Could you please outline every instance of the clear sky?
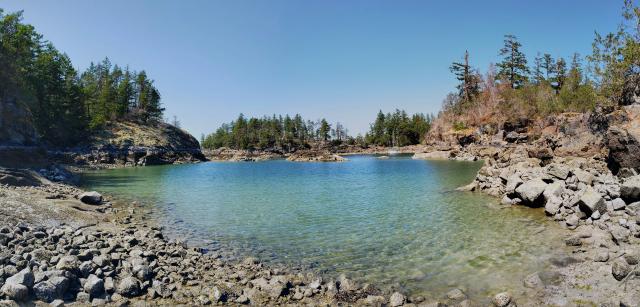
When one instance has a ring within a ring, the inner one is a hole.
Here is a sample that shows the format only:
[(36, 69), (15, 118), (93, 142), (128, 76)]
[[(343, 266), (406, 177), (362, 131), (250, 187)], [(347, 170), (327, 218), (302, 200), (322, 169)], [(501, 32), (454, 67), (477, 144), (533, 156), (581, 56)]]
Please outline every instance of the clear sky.
[(574, 52), (589, 54), (594, 31), (606, 32), (614, 30), (619, 21), (622, 0), (480, 1), (462, 0), (434, 1), (318, 0), (266, 1), (261, 0), (197, 1), (138, 1), (120, 0), (101, 1), (69, 0), (45, 1), (1, 0), (0, 7), (8, 12), (24, 10), (24, 18), (57, 47), (68, 54), (80, 70), (108, 55), (113, 63), (139, 70), (144, 68), (154, 80), (162, 95), (167, 117), (178, 116), (182, 126), (196, 136), (213, 131), (222, 123), (235, 119), (239, 113), (256, 116), (277, 113), (299, 114), (308, 119), (326, 118), (331, 122), (341, 121), (352, 133), (365, 132), (379, 109), (387, 112), (399, 107), (410, 112), (437, 113), (444, 95), (454, 90), (455, 82), (448, 68), (452, 61), (460, 59), (466, 48), (470, 53), (472, 64), (482, 69), (497, 61), (504, 34), (518, 35), (530, 59), (539, 51), (567, 57)]

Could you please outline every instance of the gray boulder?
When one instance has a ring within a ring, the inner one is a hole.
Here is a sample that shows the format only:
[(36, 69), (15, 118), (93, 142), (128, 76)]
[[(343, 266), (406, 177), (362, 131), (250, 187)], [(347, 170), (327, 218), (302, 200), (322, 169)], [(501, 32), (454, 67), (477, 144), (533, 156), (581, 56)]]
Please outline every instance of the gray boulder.
[(33, 292), (36, 298), (45, 302), (49, 303), (53, 301), (58, 298), (58, 294), (54, 285), (48, 281), (43, 281), (36, 284), (33, 288)]
[(633, 176), (626, 179), (620, 188), (620, 193), (622, 198), (629, 202), (640, 200), (640, 175), (636, 176)]
[(617, 199), (613, 199), (611, 203), (614, 210), (621, 210), (625, 208), (626, 204), (621, 198), (615, 198)]
[(95, 191), (91, 191), (89, 192), (85, 192), (81, 194), (80, 193), (79, 199), (84, 203), (92, 205), (98, 205), (102, 203), (103, 198), (101, 194)]
[(29, 268), (25, 268), (7, 279), (5, 282), (7, 284), (20, 284), (25, 286), (29, 288), (33, 287), (35, 281), (35, 277), (33, 273)]
[(130, 276), (122, 279), (118, 284), (115, 292), (125, 297), (131, 297), (138, 296), (140, 293), (140, 282), (134, 277)]
[(103, 294), (105, 290), (104, 285), (104, 281), (100, 278), (93, 274), (92, 274), (86, 279), (83, 289), (84, 287), (85, 292), (89, 293), (90, 297), (93, 298), (99, 297)]
[(508, 177), (505, 189), (506, 193), (510, 194), (515, 193), (516, 190), (523, 182), (519, 174), (513, 174)]
[(553, 163), (549, 165), (547, 169), (547, 173), (557, 178), (562, 180), (566, 180), (569, 176), (570, 172), (569, 168), (561, 164), (555, 163)]
[(590, 185), (593, 183), (594, 177), (591, 173), (580, 169), (574, 169), (572, 172), (575, 174), (579, 182), (585, 183), (586, 185)]
[(510, 303), (512, 299), (511, 294), (507, 292), (503, 292), (496, 295), (495, 295), (492, 301), (495, 306), (500, 307), (504, 307), (509, 306)]
[(562, 199), (558, 198), (551, 198), (546, 202), (545, 207), (545, 213), (548, 215), (554, 215), (559, 212), (561, 205), (562, 207)]
[(631, 271), (631, 266), (624, 260), (620, 258), (619, 258), (615, 260), (614, 259), (612, 266), (612, 274), (615, 279), (619, 281), (625, 278)]
[(10, 299), (17, 301), (25, 301), (28, 297), (29, 293), (29, 289), (25, 286), (20, 284), (17, 284), (5, 283), (0, 290), (5, 295)]
[(541, 179), (534, 179), (526, 182), (516, 188), (516, 192), (520, 197), (523, 201), (523, 203), (532, 206), (541, 205), (544, 199), (543, 199), (542, 195), (548, 184)]
[(591, 187), (587, 187), (581, 196), (578, 202), (579, 207), (581, 211), (590, 216), (593, 212), (598, 211), (602, 213), (606, 212), (606, 203), (604, 199), (595, 189)]
[(61, 258), (60, 259), (56, 265), (56, 269), (66, 271), (75, 272), (79, 270), (80, 262), (77, 256), (69, 255), (68, 255)]

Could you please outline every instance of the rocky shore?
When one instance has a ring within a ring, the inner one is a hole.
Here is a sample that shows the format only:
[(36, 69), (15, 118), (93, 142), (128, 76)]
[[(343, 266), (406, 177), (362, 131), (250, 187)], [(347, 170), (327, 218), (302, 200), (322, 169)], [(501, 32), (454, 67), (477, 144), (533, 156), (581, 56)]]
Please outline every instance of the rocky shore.
[[(343, 275), (334, 280), (310, 273), (266, 265), (251, 257), (239, 262), (227, 260), (220, 255), (165, 238), (161, 228), (147, 220), (143, 209), (133, 204), (114, 205), (97, 192), (85, 192), (73, 187), (40, 178), (36, 181), (23, 180), (25, 186), (0, 185), (0, 306), (44, 305), (63, 306), (106, 305), (123, 306), (141, 303), (145, 305), (192, 305), (197, 306), (215, 304), (242, 305), (349, 305), (398, 306), (411, 302), (424, 302), (424, 298), (408, 298), (400, 293), (385, 293), (370, 284), (360, 285)], [(8, 172), (15, 177), (36, 176), (34, 172), (14, 171)]]

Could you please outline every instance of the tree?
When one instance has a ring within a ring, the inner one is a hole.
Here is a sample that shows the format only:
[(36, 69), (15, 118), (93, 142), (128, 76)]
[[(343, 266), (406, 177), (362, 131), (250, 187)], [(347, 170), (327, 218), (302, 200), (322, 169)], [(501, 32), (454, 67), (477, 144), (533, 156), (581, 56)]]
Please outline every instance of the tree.
[(566, 66), (566, 62), (563, 58), (559, 58), (556, 64), (556, 66), (555, 70), (556, 74), (554, 79), (555, 83), (555, 88), (558, 93), (561, 90), (564, 85), (566, 78), (567, 70)]
[(546, 53), (545, 52), (543, 59), (543, 63), (542, 65), (545, 72), (545, 79), (550, 81), (556, 71), (556, 65), (555, 61), (550, 54)]
[(538, 53), (535, 58), (534, 61), (533, 74), (534, 80), (536, 84), (541, 84), (545, 79), (544, 75), (543, 74), (543, 59), (540, 55), (540, 53)]
[(469, 61), (469, 54), (466, 50), (462, 62), (453, 62), (450, 67), (450, 71), (455, 75), (457, 80), (461, 82), (457, 87), (459, 91), (459, 95), (466, 103), (473, 101), (479, 92), (479, 83), (480, 78), (474, 69), (470, 66)]
[(331, 128), (331, 127), (324, 117), (320, 122), (318, 130), (318, 135), (321, 140), (326, 141), (329, 139), (329, 135)]
[(498, 77), (508, 82), (512, 88), (517, 88), (523, 85), (527, 80), (527, 76), (529, 73), (526, 57), (521, 50), (522, 45), (518, 41), (516, 36), (512, 35), (505, 35), (504, 46), (500, 51), (499, 55), (504, 57), (502, 62), (497, 64), (500, 70), (499, 69)]

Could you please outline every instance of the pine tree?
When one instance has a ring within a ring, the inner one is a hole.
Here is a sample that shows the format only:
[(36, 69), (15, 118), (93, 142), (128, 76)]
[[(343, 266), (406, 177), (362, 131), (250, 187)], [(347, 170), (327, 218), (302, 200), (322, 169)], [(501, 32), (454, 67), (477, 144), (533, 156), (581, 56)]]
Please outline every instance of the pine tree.
[(325, 141), (329, 140), (329, 132), (330, 134), (331, 127), (324, 117), (320, 122), (318, 131), (318, 135), (321, 140)]
[(555, 83), (554, 89), (555, 88), (558, 93), (561, 90), (564, 85), (567, 76), (565, 75), (567, 74), (566, 67), (566, 62), (563, 58), (559, 58), (556, 64), (556, 66), (555, 71), (556, 75), (554, 79)]
[(546, 53), (544, 54), (543, 63), (543, 68), (545, 72), (545, 79), (548, 80), (552, 80), (553, 76), (556, 71), (556, 65), (555, 61), (550, 54)]
[(526, 57), (521, 50), (522, 45), (518, 41), (516, 36), (512, 35), (505, 35), (504, 46), (500, 51), (499, 55), (504, 57), (503, 62), (496, 64), (500, 69), (498, 76), (509, 83), (512, 88), (517, 88), (523, 85), (528, 80), (527, 76), (529, 73)]
[(462, 62), (454, 62), (450, 67), (450, 71), (455, 75), (457, 80), (461, 82), (457, 87), (459, 91), (459, 95), (465, 102), (469, 102), (473, 101), (479, 92), (479, 85), (480, 81), (478, 75), (473, 68), (469, 65), (469, 54), (466, 50)]
[(535, 58), (534, 61), (533, 74), (536, 84), (541, 84), (545, 79), (545, 78), (542, 71), (543, 67), (543, 59), (540, 55), (540, 53), (538, 53)]

